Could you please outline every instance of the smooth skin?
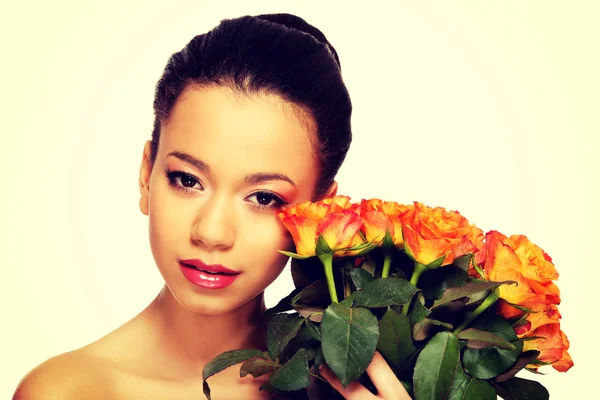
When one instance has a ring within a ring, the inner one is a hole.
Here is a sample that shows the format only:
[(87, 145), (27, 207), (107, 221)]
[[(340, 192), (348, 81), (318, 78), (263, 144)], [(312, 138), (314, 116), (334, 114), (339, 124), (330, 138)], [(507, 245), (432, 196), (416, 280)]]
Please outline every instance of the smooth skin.
[[(132, 320), (87, 346), (51, 358), (29, 372), (20, 383), (13, 400), (60, 399), (111, 399), (178, 400), (205, 399), (202, 390), (202, 369), (207, 362), (224, 351), (241, 348), (265, 348), (264, 291), (282, 271), (289, 259), (275, 250), (293, 250), (293, 239), (275, 215), (282, 207), (310, 200), (319, 175), (318, 166), (313, 150), (314, 121), (295, 106), (274, 95), (242, 95), (224, 87), (188, 87), (177, 102), (168, 121), (163, 124), (159, 149), (154, 165), (150, 161), (150, 142), (145, 142), (139, 176), (140, 211), (149, 218), (149, 234), (152, 253), (165, 284), (155, 299)], [(269, 393), (257, 390), (268, 378), (239, 377), (239, 365), (212, 376), (209, 380), (214, 399), (269, 399)], [(232, 285), (222, 289), (204, 289), (190, 283), (180, 271), (179, 259), (198, 258), (209, 264), (218, 263), (241, 273)], [(378, 399), (404, 399), (408, 396), (383, 359), (377, 354), (368, 371), (380, 393)], [(332, 377), (327, 378), (347, 399), (370, 399), (374, 396), (355, 382), (343, 390)], [(334, 181), (325, 197), (336, 195), (337, 185)]]

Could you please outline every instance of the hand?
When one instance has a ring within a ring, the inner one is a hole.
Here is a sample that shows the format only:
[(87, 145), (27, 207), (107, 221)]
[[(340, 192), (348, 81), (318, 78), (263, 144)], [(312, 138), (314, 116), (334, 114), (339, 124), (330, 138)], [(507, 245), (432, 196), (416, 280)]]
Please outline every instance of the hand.
[(365, 387), (357, 381), (352, 381), (345, 389), (339, 380), (331, 370), (325, 364), (320, 370), (321, 375), (347, 400), (367, 400), (371, 399), (400, 400), (411, 400), (411, 398), (402, 384), (380, 353), (376, 351), (373, 359), (366, 371), (377, 390), (378, 395), (374, 395)]

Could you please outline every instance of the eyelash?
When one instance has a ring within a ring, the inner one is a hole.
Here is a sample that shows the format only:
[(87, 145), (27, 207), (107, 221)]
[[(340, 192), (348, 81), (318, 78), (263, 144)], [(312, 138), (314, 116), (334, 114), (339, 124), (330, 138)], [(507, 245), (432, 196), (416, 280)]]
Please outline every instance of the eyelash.
[[(204, 190), (204, 188), (200, 182), (195, 176), (180, 170), (172, 170), (174, 171), (165, 170), (166, 175), (169, 182), (169, 185), (175, 189), (184, 193), (189, 193), (196, 190), (180, 185), (177, 181), (178, 178), (186, 178), (199, 184), (203, 188), (200, 190)], [(275, 201), (275, 205), (264, 205), (255, 203), (251, 203), (252, 207), (262, 211), (276, 210), (288, 204), (287, 202), (278, 196), (271, 192), (265, 191), (261, 191), (250, 194), (250, 196), (261, 194), (266, 194), (273, 201)]]

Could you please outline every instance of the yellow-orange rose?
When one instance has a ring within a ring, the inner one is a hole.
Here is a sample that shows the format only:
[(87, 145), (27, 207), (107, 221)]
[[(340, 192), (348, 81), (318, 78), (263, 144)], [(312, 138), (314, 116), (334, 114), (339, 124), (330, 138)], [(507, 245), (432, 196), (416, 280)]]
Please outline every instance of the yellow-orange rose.
[[(539, 337), (539, 339), (528, 340), (524, 342), (523, 351), (534, 350), (540, 351), (539, 360), (550, 364), (558, 371), (565, 372), (574, 365), (572, 358), (568, 352), (569, 346), (569, 342), (565, 333), (560, 328), (560, 324), (548, 324), (540, 327), (526, 336)], [(537, 369), (537, 365), (529, 365), (530, 368)]]
[(524, 235), (511, 235), (509, 239), (513, 242), (515, 252), (523, 263), (522, 273), (525, 278), (538, 282), (547, 282), (558, 279), (558, 274), (550, 256), (543, 251), (540, 247), (534, 244)]
[[(515, 331), (520, 338), (540, 337), (539, 339), (525, 340), (523, 350), (540, 350), (539, 360), (550, 364), (558, 371), (566, 371), (574, 365), (568, 352), (569, 344), (567, 337), (560, 328), (560, 314), (557, 306), (560, 302), (560, 293), (557, 286), (552, 282), (558, 275), (550, 257), (540, 248), (532, 243), (524, 235), (514, 235), (509, 238), (496, 231), (491, 231), (486, 234), (484, 250), (485, 260), (483, 267), (485, 277), (492, 281), (513, 280), (519, 285), (503, 285), (499, 287), (499, 295), (501, 299), (496, 305), (497, 312), (507, 319), (523, 316), (525, 312), (513, 307), (511, 303), (532, 311), (527, 313), (524, 323), (516, 327)], [(537, 370), (537, 366), (532, 364), (530, 368)]]
[[(522, 305), (528, 302), (541, 301), (531, 287), (529, 280), (522, 275), (523, 265), (521, 260), (515, 252), (514, 246), (510, 240), (504, 235), (497, 231), (491, 231), (486, 234), (485, 241), (485, 248), (486, 258), (483, 267), (484, 275), (487, 280), (499, 282), (506, 281), (513, 281), (517, 284), (503, 285), (499, 287), (499, 297), (509, 303), (518, 305)], [(511, 318), (518, 315), (522, 315), (523, 312), (507, 304), (501, 302), (500, 304), (502, 315), (506, 318)]]
[(441, 207), (432, 208), (415, 201), (413, 212), (407, 212), (400, 215), (404, 237), (404, 246), (418, 263), (425, 265), (429, 265), (438, 258), (445, 257), (441, 265), (447, 265), (452, 263), (454, 259), (468, 253), (474, 253), (483, 246), (483, 231), (473, 225), (457, 211), (449, 211)]
[[(349, 197), (339, 195), (316, 202), (308, 201), (283, 210), (277, 214), (282, 222), (290, 232), (296, 247), (296, 253), (301, 256), (315, 256), (319, 233), (331, 249), (344, 249), (363, 242), (362, 238), (359, 233), (363, 223), (358, 214), (349, 209)], [(336, 258), (348, 255), (352, 255), (352, 251), (338, 250), (333, 253)]]
[[(560, 316), (556, 305), (560, 303), (560, 294), (557, 286), (548, 279), (558, 276), (555, 272), (554, 266), (547, 266), (549, 257), (531, 257), (532, 249), (538, 249), (544, 254), (539, 247), (534, 245), (521, 235), (508, 237), (496, 231), (491, 231), (486, 234), (484, 251), (486, 255), (483, 267), (485, 278), (491, 281), (513, 281), (517, 284), (499, 286), (499, 296), (502, 300), (497, 303), (497, 312), (506, 318), (513, 318), (522, 316), (525, 312), (512, 306), (512, 304), (532, 311), (526, 318), (527, 322), (516, 329), (518, 334), (523, 335), (546, 324), (558, 323)], [(535, 261), (543, 265), (534, 265)], [(516, 243), (510, 238), (517, 238)]]
[(401, 224), (400, 215), (409, 212), (413, 209), (413, 205), (402, 205), (398, 203), (389, 201), (383, 201), (379, 199), (371, 199), (367, 200), (363, 199), (360, 203), (353, 204), (352, 209), (360, 215), (364, 222), (362, 230), (365, 235), (367, 242), (373, 242), (381, 244), (385, 236), (387, 230), (389, 230), (394, 245), (399, 248), (403, 247), (402, 225)]

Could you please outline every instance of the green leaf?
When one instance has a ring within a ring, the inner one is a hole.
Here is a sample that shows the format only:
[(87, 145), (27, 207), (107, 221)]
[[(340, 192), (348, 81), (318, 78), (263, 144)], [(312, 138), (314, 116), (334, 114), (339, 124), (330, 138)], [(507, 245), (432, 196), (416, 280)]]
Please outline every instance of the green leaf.
[(270, 384), (277, 389), (284, 391), (293, 391), (308, 387), (310, 381), (308, 364), (305, 349), (301, 348), (293, 357), (280, 368), (277, 369), (269, 379)]
[(456, 257), (452, 263), (452, 265), (453, 265), (461, 269), (466, 272), (468, 272), (469, 266), (473, 257), (473, 253), (467, 253), (457, 258)]
[(325, 364), (325, 362), (322, 350), (322, 346), (321, 345), (318, 349), (317, 353), (314, 360), (314, 365), (317, 370), (321, 365)]
[(467, 282), (468, 278), (467, 272), (453, 265), (449, 265), (441, 268), (426, 271), (421, 277), (419, 281), (419, 286), (423, 291), (426, 298), (437, 299), (449, 288), (454, 287), (459, 287), (463, 285)]
[(506, 350), (495, 347), (488, 347), (480, 349), (465, 348), (462, 359), (465, 371), (472, 376), (482, 379), (488, 379), (493, 378), (507, 371), (513, 365), (520, 355), (523, 345), (508, 322), (503, 318), (492, 312), (487, 312), (475, 319), (471, 325), (472, 328), (490, 332), (503, 339), (512, 343), (516, 348), (515, 350)]
[(464, 400), (464, 398), (469, 381), (469, 376), (465, 373), (460, 361), (457, 364), (454, 377), (448, 396), (448, 400)]
[(370, 283), (362, 290), (357, 292), (353, 302), (354, 306), (358, 306), (374, 308), (379, 307), (385, 307), (393, 305), (401, 305), (409, 303), (413, 296), (419, 289), (412, 285), (407, 280), (394, 278), (377, 278)]
[(274, 361), (265, 359), (261, 357), (256, 357), (246, 361), (240, 368), (240, 377), (244, 377), (249, 374), (256, 378), (265, 374), (273, 372), (277, 365)]
[(292, 339), (295, 337), (302, 325), (304, 319), (295, 314), (286, 314), (284, 313), (275, 315), (269, 320), (267, 328), (267, 343), (269, 354), (272, 359), (276, 359), (281, 353)]
[(499, 396), (506, 400), (549, 400), (549, 393), (545, 387), (542, 384), (538, 382), (515, 377), (505, 382), (497, 382), (491, 383), (494, 385)]
[(411, 320), (411, 324), (415, 325), (416, 323), (420, 322), (430, 314), (430, 311), (425, 307), (423, 295), (420, 293), (418, 293), (416, 299), (412, 304), (409, 314)]
[(472, 328), (469, 328), (462, 331), (457, 335), (459, 339), (467, 340), (467, 346), (475, 349), (479, 349), (492, 346), (495, 346), (501, 349), (516, 350), (516, 346), (493, 333)]
[(458, 339), (452, 332), (439, 332), (427, 343), (419, 355), (414, 369), (413, 384), (416, 399), (421, 400), (436, 400), (445, 399), (451, 389), (459, 360)]
[(454, 328), (451, 324), (441, 321), (433, 319), (427, 318), (423, 318), (420, 322), (416, 323), (413, 328), (413, 336), (415, 340), (419, 341), (424, 340), (428, 337), (434, 332), (435, 332), (434, 328), (438, 327), (444, 329), (451, 330)]
[(202, 374), (203, 374), (203, 391), (207, 398), (210, 400), (210, 389), (208, 383), (206, 382), (209, 377), (231, 366), (255, 357), (260, 357), (264, 355), (260, 350), (254, 349), (244, 349), (240, 350), (232, 350), (223, 353), (214, 358), (204, 366)]
[[(523, 337), (518, 340), (520, 340), (524, 342), (527, 341), (542, 339), (545, 339), (545, 337), (541, 336), (530, 336), (526, 337)], [(552, 364), (551, 362), (550, 364)]]
[(509, 304), (513, 307), (516, 308), (521, 311), (528, 313), (536, 313), (536, 311), (533, 311), (533, 310), (517, 304), (511, 303), (507, 303)]
[(307, 360), (309, 363), (315, 359), (320, 350), (320, 343), (318, 347), (313, 347), (305, 348), (306, 352), (306, 356)]
[(286, 392), (281, 391), (274, 387), (268, 382), (266, 382), (266, 383), (259, 387), (259, 391), (265, 391), (272, 394), (271, 398), (285, 398), (283, 397), (286, 393)]
[(469, 380), (465, 394), (462, 400), (497, 400), (496, 390), (486, 381), (471, 377)]
[(392, 366), (396, 369), (417, 350), (413, 343), (411, 326), (409, 317), (398, 313), (389, 308), (379, 322), (379, 337), (377, 349)]
[(288, 311), (293, 309), (291, 302), (291, 299), (295, 297), (301, 290), (296, 288), (292, 292), (282, 299), (274, 307), (267, 309), (264, 315), (269, 316)]
[(307, 330), (311, 338), (315, 339), (313, 340), (321, 341), (321, 335), (319, 330), (310, 320), (306, 319), (304, 322)]
[(476, 257), (473, 257), (472, 262), (475, 269), (478, 275), (482, 278), (484, 278), (484, 273), (481, 267), (476, 263), (475, 258)]
[(346, 298), (339, 303), (347, 306), (348, 307), (352, 307), (353, 305), (354, 300), (358, 292), (359, 291), (354, 291)]
[(426, 265), (427, 269), (434, 269), (439, 268), (442, 264), (446, 257), (446, 255), (444, 255), (436, 259), (430, 263), (431, 264)]
[(392, 236), (390, 232), (389, 226), (387, 227), (386, 228), (386, 232), (381, 242), (381, 246), (385, 249), (391, 249), (395, 247), (394, 241)]
[[(341, 247), (331, 250), (335, 252), (340, 251), (349, 251), (362, 250), (356, 255), (362, 255), (371, 250), (374, 248), (378, 247), (378, 243), (375, 243), (375, 239), (374, 239), (369, 242), (365, 242), (361, 243), (348, 247)], [(366, 240), (366, 238), (362, 232), (358, 232), (363, 240)]]
[(350, 271), (350, 275), (353, 282), (358, 289), (362, 289), (375, 279), (369, 272), (364, 269), (360, 268), (355, 268)]
[[(298, 333), (286, 348), (279, 358), (281, 359), (284, 358), (286, 359), (293, 354), (300, 348), (304, 348), (308, 350), (309, 348), (314, 346), (318, 346), (319, 344), (314, 342), (320, 342), (319, 333), (317, 328), (307, 319), (303, 319), (302, 325)], [(316, 333), (311, 329), (317, 329)], [(309, 328), (307, 322), (311, 324)]]
[(448, 400), (497, 400), (496, 392), (490, 384), (482, 380), (468, 376), (463, 369), (459, 361), (456, 371), (454, 380), (448, 396)]
[(300, 315), (305, 318), (309, 319), (314, 322), (321, 322), (323, 314), (325, 310), (325, 307), (320, 307), (304, 305), (300, 305), (296, 304), (294, 308), (298, 313)]
[(323, 354), (327, 364), (340, 380), (344, 387), (361, 375), (372, 360), (377, 344), (379, 334), (377, 318), (366, 308), (351, 308), (341, 303), (332, 303), (326, 310), (321, 325), (321, 335)]
[(300, 255), (296, 253), (290, 252), (289, 251), (277, 250), (278, 252), (287, 256), (290, 257), (297, 259), (306, 259), (312, 257), (314, 257), (314, 255)]
[(540, 352), (536, 350), (529, 350), (529, 351), (522, 352), (518, 359), (509, 370), (502, 374), (497, 376), (493, 381), (500, 382), (507, 381), (515, 376), (518, 372), (524, 368), (539, 356)]
[[(485, 300), (491, 292), (492, 291), (480, 291), (482, 292), (475, 293), (466, 298), (461, 298), (464, 300), (466, 300), (465, 305), (468, 305)], [(462, 299), (458, 299), (457, 301), (459, 301)]]
[(317, 256), (324, 254), (330, 253), (334, 253), (330, 247), (322, 235), (323, 234), (319, 234), (316, 245), (316, 252)]
[(318, 280), (303, 289), (291, 299), (291, 305), (302, 304), (319, 305), (326, 306), (331, 302), (327, 286), (324, 281)]
[(378, 247), (378, 243), (366, 243), (362, 245), (355, 246), (347, 250), (355, 250), (360, 249), (360, 251), (355, 255), (358, 256), (363, 256), (367, 254), (373, 250), (374, 249)]
[(468, 297), (481, 292), (493, 289), (502, 285), (516, 283), (512, 281), (496, 282), (473, 280), (460, 287), (453, 287), (446, 290), (440, 299), (435, 301), (432, 309), (464, 297)]

